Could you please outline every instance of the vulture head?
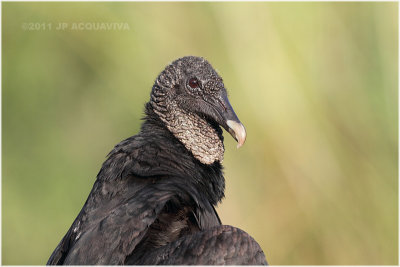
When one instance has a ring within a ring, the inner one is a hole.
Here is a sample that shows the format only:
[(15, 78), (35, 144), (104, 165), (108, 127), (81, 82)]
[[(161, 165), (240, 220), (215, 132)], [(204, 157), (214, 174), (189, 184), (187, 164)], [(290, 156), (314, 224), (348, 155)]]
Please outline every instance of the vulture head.
[(246, 136), (245, 128), (238, 118), (229, 102), (226, 89), (222, 79), (214, 69), (211, 64), (201, 57), (188, 56), (179, 59), (173, 62), (165, 68), (157, 78), (152, 90), (150, 103), (154, 111), (164, 123), (168, 129), (193, 155), (197, 159), (204, 164), (212, 164), (216, 161), (222, 162), (224, 150), (221, 126), (232, 135), (237, 142), (239, 148), (245, 142)]

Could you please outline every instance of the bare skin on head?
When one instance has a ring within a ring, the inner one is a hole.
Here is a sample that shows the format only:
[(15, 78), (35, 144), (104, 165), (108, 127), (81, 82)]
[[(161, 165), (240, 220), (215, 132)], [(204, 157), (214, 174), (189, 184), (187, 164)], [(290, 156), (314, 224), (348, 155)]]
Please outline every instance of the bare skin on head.
[(204, 164), (211, 164), (216, 161), (223, 162), (224, 149), (222, 133), (218, 125), (224, 127), (238, 142), (238, 147), (242, 146), (246, 138), (246, 130), (237, 117), (228, 100), (226, 91), (222, 79), (212, 67), (205, 59), (197, 57), (186, 57), (177, 60), (170, 64), (158, 77), (153, 88), (151, 95), (151, 103), (155, 112), (161, 119), (176, 138), (180, 140), (193, 155), (197, 159)]

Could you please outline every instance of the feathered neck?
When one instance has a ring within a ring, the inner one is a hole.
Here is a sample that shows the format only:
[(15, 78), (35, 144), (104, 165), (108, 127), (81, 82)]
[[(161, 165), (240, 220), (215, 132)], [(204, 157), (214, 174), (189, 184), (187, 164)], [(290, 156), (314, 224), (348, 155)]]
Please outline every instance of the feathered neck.
[(205, 164), (196, 158), (179, 139), (169, 129), (161, 119), (154, 111), (152, 106), (149, 101), (145, 108), (145, 116), (139, 136), (147, 137), (142, 140), (147, 140), (151, 142), (153, 146), (158, 146), (158, 155), (159, 161), (157, 167), (153, 168), (153, 172), (147, 174), (150, 175), (165, 175), (183, 178), (181, 182), (194, 185), (200, 193), (205, 195), (212, 205), (216, 205), (224, 196), (225, 184), (225, 180), (223, 176), (223, 168), (220, 161), (215, 161), (211, 164)]

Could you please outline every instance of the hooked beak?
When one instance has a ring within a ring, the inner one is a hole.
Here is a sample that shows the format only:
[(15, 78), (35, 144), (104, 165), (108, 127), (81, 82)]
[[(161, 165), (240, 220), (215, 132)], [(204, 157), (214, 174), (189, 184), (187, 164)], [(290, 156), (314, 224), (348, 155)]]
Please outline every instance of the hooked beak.
[(235, 139), (238, 143), (237, 148), (241, 147), (244, 143), (246, 139), (246, 131), (244, 126), (242, 123), (231, 120), (227, 120), (227, 124), (229, 128), (228, 131)]
[(223, 118), (220, 118), (219, 124), (226, 130), (230, 133), (233, 138), (238, 142), (237, 148), (241, 147), (244, 143), (246, 139), (246, 131), (244, 125), (240, 121), (234, 111), (227, 97), (226, 92), (220, 97), (218, 99), (219, 104), (217, 108), (219, 115)]

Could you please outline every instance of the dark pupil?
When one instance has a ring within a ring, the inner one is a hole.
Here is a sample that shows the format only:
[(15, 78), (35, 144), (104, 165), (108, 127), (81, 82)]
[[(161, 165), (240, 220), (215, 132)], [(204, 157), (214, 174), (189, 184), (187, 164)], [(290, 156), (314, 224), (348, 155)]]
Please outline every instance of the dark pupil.
[(193, 78), (189, 80), (189, 85), (191, 88), (195, 88), (199, 87), (199, 84), (197, 79), (195, 78)]

